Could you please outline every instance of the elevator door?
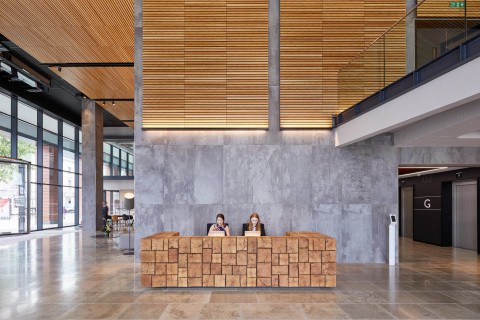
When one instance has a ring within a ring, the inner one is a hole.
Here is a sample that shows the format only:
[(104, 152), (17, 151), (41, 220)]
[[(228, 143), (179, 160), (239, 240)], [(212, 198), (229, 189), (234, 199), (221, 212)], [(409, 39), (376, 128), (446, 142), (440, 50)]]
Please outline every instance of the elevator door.
[(402, 237), (413, 238), (413, 187), (401, 188), (401, 208), (402, 206), (401, 212), (402, 216), (401, 223), (401, 233)]
[(456, 247), (472, 250), (477, 250), (477, 188), (476, 181), (466, 181), (466, 182), (453, 183), (453, 246)]

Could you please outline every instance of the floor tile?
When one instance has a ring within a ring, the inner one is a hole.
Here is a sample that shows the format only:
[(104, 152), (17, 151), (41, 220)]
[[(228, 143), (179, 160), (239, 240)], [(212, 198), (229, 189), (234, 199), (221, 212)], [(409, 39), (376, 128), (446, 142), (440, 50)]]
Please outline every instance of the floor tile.
[(167, 306), (167, 304), (131, 304), (124, 313), (119, 316), (119, 319), (159, 319), (163, 313)]
[(309, 304), (303, 304), (303, 306), (305, 313), (307, 319), (351, 319), (337, 304), (323, 304), (325, 303), (319, 304), (311, 303)]
[(258, 304), (248, 304), (240, 305), (240, 314), (243, 319), (303, 319), (306, 317), (304, 309), (301, 304), (297, 304), (293, 303), (287, 304), (278, 303), (272, 304), (266, 304), (260, 303)]
[(395, 317), (401, 319), (439, 319), (440, 317), (432, 311), (425, 308), (420, 305), (416, 304), (379, 304), (379, 306), (387, 311)]
[(425, 304), (424, 307), (432, 311), (437, 314), (443, 318), (448, 319), (479, 319), (479, 314), (472, 311), (459, 305), (455, 304), (445, 305), (447, 304)]
[(393, 319), (394, 317), (384, 309), (375, 304), (341, 304), (340, 307), (350, 318), (355, 319)]

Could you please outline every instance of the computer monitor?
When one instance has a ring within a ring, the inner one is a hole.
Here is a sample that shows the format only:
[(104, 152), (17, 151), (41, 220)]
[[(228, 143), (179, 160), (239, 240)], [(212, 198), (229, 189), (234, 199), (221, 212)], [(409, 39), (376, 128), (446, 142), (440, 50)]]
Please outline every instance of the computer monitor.
[(225, 236), (225, 231), (210, 231), (208, 234), (208, 236)]
[(261, 232), (259, 231), (245, 231), (245, 236), (260, 236), (261, 234)]

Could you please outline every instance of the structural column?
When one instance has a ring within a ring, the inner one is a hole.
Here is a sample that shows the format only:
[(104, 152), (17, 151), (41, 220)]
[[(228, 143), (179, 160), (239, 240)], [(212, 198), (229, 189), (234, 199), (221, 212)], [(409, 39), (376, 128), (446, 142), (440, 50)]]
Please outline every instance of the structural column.
[(268, 54), (269, 78), (268, 82), (269, 90), (269, 131), (272, 133), (277, 133), (280, 128), (280, 0), (269, 0), (268, 12), (268, 24), (269, 28), (268, 37)]
[[(409, 73), (415, 70), (416, 66), (415, 65), (415, 26), (416, 10), (409, 14), (406, 18), (406, 69), (406, 73)], [(408, 12), (414, 8), (415, 8), (417, 4), (417, 0), (406, 0), (406, 12)]]
[(102, 230), (101, 204), (102, 202), (103, 182), (102, 162), (103, 152), (103, 114), (101, 108), (97, 106), (94, 100), (84, 99), (82, 102), (82, 201), (82, 227), (84, 231), (91, 233)]

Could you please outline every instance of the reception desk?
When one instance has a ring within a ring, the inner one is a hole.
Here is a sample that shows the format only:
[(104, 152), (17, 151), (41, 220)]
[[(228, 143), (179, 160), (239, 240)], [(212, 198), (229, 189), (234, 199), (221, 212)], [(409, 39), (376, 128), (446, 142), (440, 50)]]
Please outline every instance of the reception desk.
[(161, 232), (145, 238), (141, 239), (141, 285), (145, 287), (336, 287), (336, 239), (316, 232), (287, 232), (286, 236), (270, 237), (212, 237), (204, 236), (180, 237), (178, 232)]

